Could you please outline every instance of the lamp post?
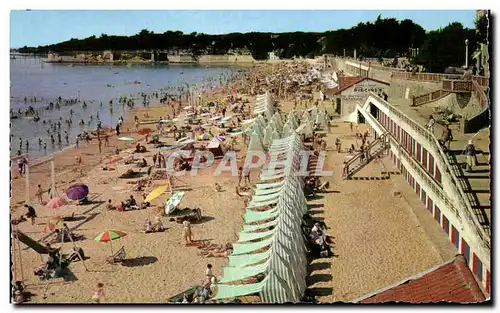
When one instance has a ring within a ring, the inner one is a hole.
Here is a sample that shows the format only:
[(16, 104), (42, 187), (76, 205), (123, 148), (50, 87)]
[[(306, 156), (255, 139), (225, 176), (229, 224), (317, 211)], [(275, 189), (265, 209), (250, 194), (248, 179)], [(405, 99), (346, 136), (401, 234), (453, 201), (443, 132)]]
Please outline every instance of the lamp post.
[(465, 67), (467, 70), (468, 66), (468, 46), (469, 42), (467, 38), (465, 41)]

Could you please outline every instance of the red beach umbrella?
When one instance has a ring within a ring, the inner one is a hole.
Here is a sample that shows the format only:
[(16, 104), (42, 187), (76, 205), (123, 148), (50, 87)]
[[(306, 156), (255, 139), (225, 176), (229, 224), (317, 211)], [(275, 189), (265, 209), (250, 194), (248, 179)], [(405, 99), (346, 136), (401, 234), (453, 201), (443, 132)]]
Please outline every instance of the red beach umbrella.
[(55, 197), (48, 201), (47, 205), (45, 206), (49, 208), (52, 209), (58, 208), (65, 204), (66, 204), (66, 200), (62, 197)]

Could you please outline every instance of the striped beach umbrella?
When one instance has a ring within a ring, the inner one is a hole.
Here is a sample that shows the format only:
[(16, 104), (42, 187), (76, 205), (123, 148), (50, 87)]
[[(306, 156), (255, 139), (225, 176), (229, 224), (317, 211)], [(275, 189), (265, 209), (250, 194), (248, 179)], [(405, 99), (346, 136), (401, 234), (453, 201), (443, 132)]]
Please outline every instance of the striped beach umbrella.
[(109, 230), (102, 233), (95, 238), (95, 241), (102, 242), (109, 242), (112, 240), (114, 240), (123, 237), (127, 235), (125, 232), (118, 230)]
[(60, 216), (55, 216), (50, 219), (45, 223), (43, 231), (45, 233), (48, 231), (53, 231), (61, 225), (62, 220)]
[(117, 230), (109, 230), (102, 233), (95, 238), (95, 241), (102, 242), (109, 242), (111, 251), (112, 256), (113, 255), (112, 240), (114, 240), (123, 237), (127, 235), (125, 232)]
[(85, 198), (89, 193), (89, 189), (87, 185), (81, 184), (77, 184), (70, 186), (66, 191), (66, 195), (68, 199), (75, 201), (81, 200)]
[(185, 192), (181, 191), (182, 192), (175, 192), (168, 200), (165, 205), (165, 212), (167, 215), (173, 212), (178, 205), (179, 205), (182, 200), (183, 196), (184, 196)]

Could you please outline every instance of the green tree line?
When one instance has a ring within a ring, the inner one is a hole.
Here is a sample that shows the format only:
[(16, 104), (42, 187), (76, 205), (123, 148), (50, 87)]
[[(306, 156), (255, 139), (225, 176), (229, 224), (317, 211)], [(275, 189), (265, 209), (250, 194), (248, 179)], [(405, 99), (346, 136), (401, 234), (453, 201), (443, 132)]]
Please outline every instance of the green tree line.
[(359, 58), (389, 58), (409, 56), (410, 48), (419, 48), (419, 55), (410, 61), (423, 65), (428, 71), (441, 72), (448, 66), (462, 66), (465, 62), (465, 39), (469, 40), (469, 55), (473, 52), (478, 42), (485, 42), (487, 35), (486, 29), (488, 21), (476, 21), (477, 30), (465, 28), (459, 23), (452, 23), (441, 29), (427, 32), (419, 25), (408, 19), (400, 21), (394, 18), (383, 18), (379, 17), (373, 22), (360, 23), (352, 28), (321, 32), (302, 32), (270, 33), (256, 32), (215, 35), (196, 33), (185, 34), (180, 31), (167, 31), (163, 33), (155, 33), (145, 29), (132, 36), (115, 36), (103, 34), (82, 39), (74, 39), (46, 46), (19, 48), (20, 53), (46, 53), (50, 51), (58, 53), (73, 51), (94, 51), (113, 50), (117, 51), (156, 50), (180, 51), (194, 55), (211, 54), (225, 54), (245, 51), (257, 59), (266, 59), (269, 52), (274, 52), (281, 58), (304, 57), (313, 57), (324, 54), (352, 56), (355, 49)]

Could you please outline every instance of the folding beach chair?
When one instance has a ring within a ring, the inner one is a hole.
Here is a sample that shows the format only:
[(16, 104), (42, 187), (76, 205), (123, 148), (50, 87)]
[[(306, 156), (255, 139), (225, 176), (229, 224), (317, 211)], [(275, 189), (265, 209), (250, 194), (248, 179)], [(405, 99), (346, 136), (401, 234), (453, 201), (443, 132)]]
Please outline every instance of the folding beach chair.
[(126, 253), (123, 245), (113, 256), (108, 257), (106, 261), (111, 264), (117, 263), (121, 263), (125, 259), (126, 255)]

